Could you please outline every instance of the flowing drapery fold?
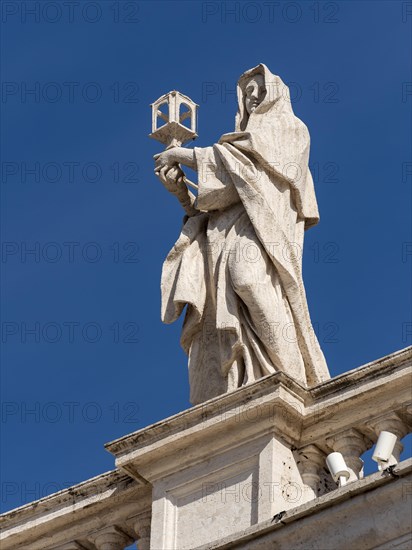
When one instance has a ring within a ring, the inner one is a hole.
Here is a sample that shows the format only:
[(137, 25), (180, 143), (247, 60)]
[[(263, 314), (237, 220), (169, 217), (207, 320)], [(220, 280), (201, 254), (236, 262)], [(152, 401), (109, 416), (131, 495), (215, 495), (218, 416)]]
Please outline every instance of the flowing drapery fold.
[[(310, 142), (307, 127), (293, 114), (287, 87), (262, 64), (241, 76), (238, 86), (238, 109), (235, 132), (223, 135), (217, 144), (210, 147), (194, 149), (198, 178), (199, 191), (196, 203), (199, 213), (186, 221), (178, 240), (165, 261), (162, 274), (162, 320), (167, 323), (175, 321), (188, 304), (180, 343), (189, 356), (189, 373), (192, 403), (198, 403), (279, 370), (285, 371), (302, 384), (312, 386), (330, 377), (327, 366), (311, 324), (302, 277), (302, 255), (304, 230), (316, 224), (319, 218), (312, 178), (308, 167)], [(255, 111), (248, 115), (245, 108), (245, 85), (255, 74), (263, 74), (267, 94)]]

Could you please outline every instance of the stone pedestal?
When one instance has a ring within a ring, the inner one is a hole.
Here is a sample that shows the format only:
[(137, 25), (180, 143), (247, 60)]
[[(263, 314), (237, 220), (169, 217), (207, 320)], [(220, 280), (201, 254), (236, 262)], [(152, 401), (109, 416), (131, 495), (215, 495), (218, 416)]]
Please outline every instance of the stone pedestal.
[(263, 386), (260, 394), (250, 398), (256, 389), (248, 388), (223, 396), (176, 417), (163, 426), (154, 426), (136, 438), (115, 442), (107, 447), (117, 455), (117, 465), (130, 475), (148, 480), (153, 485), (151, 548), (165, 548), (191, 549), (209, 541), (212, 533), (214, 538), (222, 537), (273, 517), (302, 503), (314, 496), (305, 492), (305, 485), (293, 454), (300, 437), (303, 407), (303, 390), (297, 385), (273, 381)]
[(338, 487), (331, 480), (325, 464), (327, 454), (336, 450), (343, 454), (351, 474), (349, 484), (363, 478), (361, 455), (374, 444), (377, 438), (376, 425), (390, 425), (381, 418), (397, 419), (397, 434), (406, 434), (408, 429), (403, 420), (405, 404), (409, 399), (410, 349), (407, 362), (386, 363), (382, 360), (323, 383), (315, 388), (306, 389), (281, 372), (192, 408), (166, 420), (105, 445), (116, 456), (116, 466), (136, 480), (148, 482), (153, 488), (150, 549), (155, 550), (189, 550), (232, 535), (268, 521), (279, 522), (290, 511)]
[[(288, 446), (271, 433), (251, 441), (215, 454), (212, 448), (206, 464), (202, 463), (195, 464), (182, 470), (178, 469), (160, 481), (153, 480), (154, 494), (152, 513), (152, 548), (170, 548), (189, 549), (209, 541), (211, 532), (217, 538), (230, 534), (265, 520), (284, 510), (294, 507), (297, 502), (303, 502), (302, 482)], [(160, 525), (167, 525), (166, 529), (160, 529)]]

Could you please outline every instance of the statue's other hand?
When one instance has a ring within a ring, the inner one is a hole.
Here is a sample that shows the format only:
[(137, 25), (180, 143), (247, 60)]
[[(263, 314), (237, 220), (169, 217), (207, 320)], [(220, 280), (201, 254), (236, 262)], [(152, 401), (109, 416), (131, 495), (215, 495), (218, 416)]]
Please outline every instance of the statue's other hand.
[(177, 163), (174, 153), (173, 149), (170, 149), (158, 154), (154, 155), (155, 165), (155, 173), (160, 171), (162, 168), (166, 167), (170, 167), (176, 165)]
[(166, 165), (159, 169), (155, 169), (156, 174), (167, 190), (173, 194), (178, 194), (181, 189), (186, 187), (183, 181), (184, 174), (180, 167), (176, 165), (171, 167)]

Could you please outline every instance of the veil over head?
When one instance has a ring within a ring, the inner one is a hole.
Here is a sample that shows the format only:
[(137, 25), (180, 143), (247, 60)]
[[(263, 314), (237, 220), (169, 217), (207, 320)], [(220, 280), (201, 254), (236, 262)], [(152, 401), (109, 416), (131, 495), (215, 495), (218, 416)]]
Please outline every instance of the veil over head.
[[(305, 229), (317, 224), (319, 220), (319, 215), (312, 178), (309, 168), (310, 137), (306, 125), (294, 114), (291, 103), (289, 89), (279, 76), (272, 74), (264, 64), (260, 64), (255, 67), (243, 73), (239, 79), (237, 86), (238, 110), (235, 121), (235, 132), (223, 135), (218, 143), (230, 143), (238, 149), (257, 160), (262, 167), (275, 178), (279, 178), (290, 185), (299, 217), (305, 221)], [(253, 76), (262, 75), (266, 92), (262, 101), (250, 115), (247, 113), (245, 102), (247, 84)]]
[[(264, 64), (259, 65), (244, 72), (240, 77), (237, 86), (238, 110), (235, 122), (235, 131), (244, 131), (248, 122), (250, 127), (256, 124), (256, 120), (260, 115), (267, 114), (272, 108), (278, 115), (282, 112), (294, 116), (293, 110), (291, 105), (289, 88), (285, 84), (279, 76), (272, 74)], [(251, 116), (247, 112), (245, 103), (246, 87), (250, 79), (257, 75), (262, 75), (266, 92), (263, 100), (254, 111)]]

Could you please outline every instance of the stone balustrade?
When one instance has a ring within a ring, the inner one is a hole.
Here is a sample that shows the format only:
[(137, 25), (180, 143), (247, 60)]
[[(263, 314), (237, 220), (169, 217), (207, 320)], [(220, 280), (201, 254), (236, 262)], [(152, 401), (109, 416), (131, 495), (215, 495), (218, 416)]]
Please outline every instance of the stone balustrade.
[[(340, 499), (326, 499), (334, 491), (350, 491), (351, 482), (361, 491), (368, 479), (364, 479), (362, 455), (375, 444), (380, 432), (385, 429), (397, 435), (398, 441), (393, 454), (398, 462), (402, 448), (401, 439), (410, 431), (412, 415), (410, 390), (412, 359), (410, 347), (327, 381), (311, 389), (303, 388), (284, 373), (277, 373), (107, 444), (107, 449), (114, 455), (117, 469), (3, 515), (1, 519), (3, 529), (1, 550), (122, 550), (137, 541), (139, 550), (190, 549), (207, 544), (213, 540), (234, 537), (239, 533), (306, 506), (319, 497), (332, 505)], [(346, 488), (339, 488), (331, 478), (325, 463), (326, 456), (333, 451), (341, 452), (351, 474)], [(373, 475), (373, 487), (380, 487), (381, 472)]]
[(149, 550), (151, 507), (151, 487), (146, 482), (133, 480), (118, 469), (101, 475), (22, 507), (1, 516), (2, 532), (1, 549), (60, 550), (123, 550), (135, 541), (139, 542), (139, 550)]

